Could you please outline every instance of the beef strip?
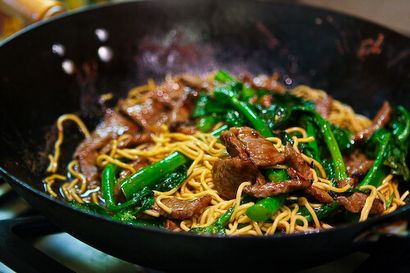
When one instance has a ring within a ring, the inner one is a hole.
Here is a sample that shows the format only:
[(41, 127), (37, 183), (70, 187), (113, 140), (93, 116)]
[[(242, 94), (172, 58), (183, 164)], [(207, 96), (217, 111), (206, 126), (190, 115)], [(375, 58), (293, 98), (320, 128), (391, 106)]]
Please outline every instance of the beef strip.
[(309, 165), (303, 158), (300, 152), (298, 152), (288, 143), (285, 148), (285, 160), (288, 165), (292, 167), (295, 171), (289, 170), (288, 171), (289, 176), (295, 179), (302, 179), (310, 181), (314, 180), (313, 179), (313, 175), (311, 169)]
[[(365, 204), (366, 200), (368, 196), (366, 194), (358, 192), (354, 192), (351, 196), (348, 197), (342, 196), (337, 197), (337, 201), (339, 205), (343, 206), (344, 208), (350, 212), (357, 213), (361, 212)], [(370, 214), (381, 214), (384, 212), (384, 208), (383, 204), (380, 200), (376, 199), (375, 199), (372, 205), (372, 207), (370, 211)]]
[(357, 178), (348, 177), (345, 179), (337, 181), (338, 187), (341, 188), (346, 187), (344, 186), (348, 185), (353, 188), (354, 187), (355, 187), (358, 182)]
[(325, 98), (321, 99), (322, 100), (315, 101), (315, 108), (318, 113), (325, 119), (327, 119), (329, 116), (331, 111), (331, 107), (333, 102), (333, 97), (326, 95)]
[(175, 221), (168, 219), (166, 219), (164, 223), (164, 228), (168, 230), (174, 230), (178, 228), (179, 226)]
[(305, 192), (306, 193), (318, 201), (322, 203), (329, 203), (333, 202), (333, 199), (331, 195), (326, 191), (322, 189), (315, 187), (312, 185), (306, 189)]
[(169, 198), (161, 200), (163, 204), (170, 208), (173, 211), (169, 214), (161, 209), (160, 209), (158, 205), (154, 205), (154, 209), (159, 211), (161, 215), (171, 218), (181, 220), (185, 219), (189, 219), (200, 214), (204, 208), (206, 208), (211, 203), (212, 199), (211, 195), (207, 195), (193, 200), (182, 200), (175, 198)]
[(279, 78), (277, 74), (274, 74), (270, 76), (264, 75), (259, 75), (255, 77), (254, 77), (249, 73), (243, 73), (239, 75), (238, 79), (251, 87), (255, 89), (263, 89), (271, 91), (275, 93), (283, 94), (286, 90), (285, 86), (279, 82)]
[(264, 168), (273, 166), (284, 161), (284, 157), (275, 147), (272, 143), (267, 140), (262, 136), (255, 130), (251, 128), (247, 127), (233, 127), (228, 131), (221, 133), (221, 139), (222, 143), (226, 146), (229, 154), (233, 157), (238, 156), (242, 159), (246, 159), (249, 158), (257, 167)]
[(186, 73), (178, 76), (177, 79), (179, 82), (192, 88), (198, 91), (203, 90), (211, 90), (212, 88), (212, 82), (205, 80), (198, 76), (190, 74), (186, 74)]
[(360, 132), (354, 136), (354, 140), (357, 141), (363, 141), (368, 139), (376, 130), (385, 126), (390, 120), (392, 109), (391, 105), (386, 101), (385, 101), (374, 118), (371, 125)]
[(98, 155), (98, 150), (105, 146), (113, 139), (126, 133), (136, 137), (138, 136), (138, 127), (130, 121), (111, 109), (108, 109), (106, 112), (102, 122), (98, 125), (90, 137), (85, 139), (77, 148), (73, 157), (78, 159), (81, 171), (90, 183), (90, 185), (98, 184), (98, 169), (96, 165), (96, 159)]
[(173, 78), (167, 78), (165, 82), (159, 86), (154, 90), (149, 92), (142, 97), (140, 102), (136, 103), (134, 100), (128, 99), (119, 100), (118, 104), (120, 111), (129, 116), (133, 120), (143, 127), (148, 132), (158, 132), (163, 124), (168, 125), (173, 122), (182, 121), (187, 121), (189, 118), (195, 103), (195, 99), (198, 94), (197, 92), (185, 87)]
[(218, 192), (222, 197), (227, 199), (231, 199), (235, 198), (239, 185), (244, 182), (248, 181), (252, 183), (262, 184), (265, 183), (265, 179), (253, 162), (247, 159), (244, 160), (237, 157), (219, 160), (214, 163), (213, 168), (212, 177), (213, 175), (213, 182)]
[(263, 107), (268, 108), (272, 105), (272, 101), (273, 99), (272, 95), (265, 95), (260, 98), (260, 103)]
[[(142, 143), (147, 143), (151, 141), (151, 136), (148, 134), (134, 134), (136, 135), (131, 135), (131, 137), (130, 138), (126, 138), (120, 141), (119, 140), (116, 147), (120, 149), (130, 147), (138, 145)], [(105, 153), (105, 154), (111, 151), (112, 147), (113, 147), (111, 143), (107, 143), (100, 151), (100, 153)]]
[(264, 198), (281, 194), (289, 192), (309, 188), (312, 182), (302, 179), (292, 179), (288, 180), (279, 182), (273, 182), (262, 184), (255, 184), (248, 186), (244, 187), (244, 192), (257, 198)]
[(199, 132), (197, 128), (193, 122), (191, 121), (178, 121), (176, 122), (172, 122), (169, 127), (169, 130), (172, 132), (176, 132), (189, 135), (192, 135), (198, 132)]
[(365, 154), (358, 152), (356, 152), (352, 154), (345, 158), (346, 166), (347, 171), (349, 176), (352, 177), (358, 178), (364, 176), (372, 166), (375, 160), (371, 160), (367, 158)]
[[(144, 158), (139, 158), (141, 159), (135, 160), (130, 164), (130, 165), (137, 171), (149, 165), (150, 164), (148, 160)], [(118, 182), (119, 181), (121, 181), (126, 177), (132, 173), (131, 170), (127, 169), (123, 169), (119, 174)]]

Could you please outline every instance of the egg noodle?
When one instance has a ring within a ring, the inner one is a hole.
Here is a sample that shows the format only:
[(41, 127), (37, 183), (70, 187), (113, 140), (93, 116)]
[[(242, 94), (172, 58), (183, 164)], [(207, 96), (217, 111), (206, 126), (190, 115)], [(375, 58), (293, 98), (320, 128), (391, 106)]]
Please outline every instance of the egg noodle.
[[(132, 160), (145, 159), (151, 163), (161, 160), (171, 153), (178, 151), (193, 161), (187, 170), (188, 177), (179, 187), (166, 192), (154, 191), (155, 202), (164, 211), (170, 213), (171, 209), (161, 201), (168, 198), (177, 198), (183, 200), (191, 200), (207, 195), (212, 197), (212, 203), (196, 217), (181, 221), (176, 231), (187, 231), (196, 227), (204, 227), (213, 223), (230, 208), (235, 209), (226, 229), (226, 234), (231, 235), (270, 235), (280, 232), (288, 233), (301, 232), (308, 232), (315, 229), (327, 229), (333, 226), (318, 219), (314, 209), (320, 208), (323, 204), (310, 202), (305, 197), (289, 194), (285, 203), (267, 222), (254, 222), (246, 214), (246, 210), (255, 203), (242, 201), (244, 187), (252, 184), (248, 182), (241, 183), (234, 199), (226, 200), (221, 197), (216, 190), (212, 177), (212, 168), (215, 161), (229, 156), (225, 147), (212, 134), (198, 133), (192, 135), (170, 132), (166, 126), (162, 126), (159, 133), (151, 135), (152, 141), (132, 148), (118, 148), (118, 143), (131, 136), (125, 134), (110, 142), (111, 150), (99, 154), (96, 164), (101, 169), (110, 162), (134, 173), (136, 171), (131, 164), (123, 163), (124, 159)], [(86, 138), (90, 136), (88, 129), (78, 117), (72, 114), (68, 114), (60, 117), (57, 122), (58, 138), (54, 147), (54, 155), (49, 155), (50, 163), (48, 170), (50, 175), (44, 179), (45, 188), (48, 193), (55, 197), (62, 196), (69, 201), (75, 200), (80, 203), (92, 202), (103, 206), (104, 202), (99, 186), (89, 185), (85, 177), (79, 170), (79, 166), (76, 160), (71, 161), (67, 167), (67, 176), (57, 173), (61, 145), (64, 137), (63, 126), (67, 121), (72, 121), (78, 126)], [(404, 200), (410, 192), (399, 194), (397, 181), (393, 180), (393, 175), (389, 174), (378, 188), (371, 186), (362, 187), (361, 190), (370, 193), (360, 214), (360, 222), (367, 219), (374, 200), (379, 199), (384, 203), (385, 213), (390, 213), (405, 204)], [(348, 106), (333, 100), (328, 121), (357, 133), (372, 122), (365, 117), (358, 115)], [(313, 185), (318, 188), (337, 193), (344, 193), (350, 189), (349, 185), (340, 188), (336, 186), (328, 179), (324, 168), (320, 163), (306, 155), (302, 154), (303, 158), (309, 165), (314, 178)], [(316, 90), (306, 86), (299, 86), (290, 91), (296, 95), (312, 101), (316, 101), (328, 95), (323, 91)], [(299, 144), (315, 141), (314, 137), (308, 137), (306, 131), (299, 127), (292, 127), (284, 131), (292, 134), (293, 142), (293, 149), (299, 152)], [(137, 104), (140, 95), (146, 91), (155, 88), (155, 84), (151, 79), (146, 85), (131, 90), (129, 96), (134, 96)], [(285, 146), (279, 137), (266, 138), (281, 152), (285, 151)], [(301, 208), (306, 208), (311, 216), (311, 222), (299, 213)], [(159, 212), (152, 210), (146, 210), (145, 214), (155, 217), (160, 217)], [(274, 168), (287, 168), (283, 165), (278, 165)]]

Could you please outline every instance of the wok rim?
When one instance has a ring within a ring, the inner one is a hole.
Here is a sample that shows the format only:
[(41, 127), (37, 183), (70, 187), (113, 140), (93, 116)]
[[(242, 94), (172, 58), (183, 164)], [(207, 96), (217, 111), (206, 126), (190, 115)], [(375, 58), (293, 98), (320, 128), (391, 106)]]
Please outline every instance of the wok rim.
[[(236, 236), (227, 235), (223, 236), (211, 235), (203, 235), (187, 232), (176, 232), (161, 228), (153, 228), (141, 226), (136, 226), (111, 219), (110, 217), (82, 210), (73, 206), (59, 198), (55, 198), (44, 192), (32, 187), (27, 183), (12, 175), (2, 166), (0, 166), (0, 172), (7, 182), (11, 181), (12, 186), (15, 183), (25, 190), (40, 197), (50, 203), (56, 204), (60, 206), (73, 211), (78, 214), (85, 215), (104, 222), (121, 226), (124, 228), (131, 228), (139, 232), (159, 233), (165, 236), (176, 236), (180, 238), (198, 238), (209, 239), (217, 241), (242, 241), (246, 240), (259, 241), (270, 241), (298, 239), (302, 236), (305, 238), (315, 236), (318, 234), (328, 234), (350, 230), (357, 229), (357, 236), (376, 227), (385, 225), (392, 221), (403, 218), (406, 213), (410, 214), (410, 203), (403, 206), (391, 213), (384, 215), (371, 218), (363, 222), (342, 224), (329, 229), (318, 229), (308, 232), (301, 232), (289, 234), (276, 234), (269, 236), (264, 235), (260, 236), (242, 235)], [(64, 13), (44, 21), (34, 23), (17, 32), (0, 42), (0, 50), (16, 41), (34, 30), (53, 24), (57, 24), (68, 17), (80, 16), (84, 13), (89, 13), (115, 6), (130, 5), (138, 3), (157, 2), (161, 2), (161, 0), (126, 0), (126, 1), (106, 3), (86, 7)], [(325, 12), (331, 15), (341, 16), (347, 19), (359, 22), (376, 28), (381, 31), (388, 32), (397, 36), (410, 44), (410, 36), (356, 15), (352, 15), (342, 12), (303, 3), (287, 2), (280, 2), (257, 0), (240, 0), (244, 2), (252, 2), (267, 3), (278, 6), (294, 6), (301, 7), (306, 10)], [(65, 231), (64, 226), (57, 225), (60, 227)], [(53, 219), (49, 219), (53, 222)]]

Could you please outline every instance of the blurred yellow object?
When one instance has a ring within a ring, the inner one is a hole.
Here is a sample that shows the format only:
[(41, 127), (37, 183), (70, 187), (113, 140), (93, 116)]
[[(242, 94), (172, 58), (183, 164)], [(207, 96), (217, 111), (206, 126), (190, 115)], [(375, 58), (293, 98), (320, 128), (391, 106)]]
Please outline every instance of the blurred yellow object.
[(14, 16), (8, 16), (1, 13), (0, 14), (0, 40), (1, 40), (11, 35), (24, 27), (24, 22), (21, 18)]
[[(52, 0), (34, 0), (37, 2), (32, 2), (32, 0), (11, 0), (13, 1), (0, 0), (0, 40), (5, 38), (16, 32), (24, 27), (28, 24), (49, 17), (48, 15), (52, 16), (51, 12), (55, 12), (55, 14), (64, 10), (63, 5), (70, 10), (80, 8), (88, 5), (109, 2), (109, 0), (57, 0), (57, 2)], [(52, 6), (53, 1), (55, 7), (60, 7), (60, 10), (54, 9), (46, 10), (47, 14), (40, 13), (45, 10), (42, 7)], [(31, 15), (30, 19), (27, 14)], [(24, 15), (22, 17), (18, 15)]]
[(78, 8), (91, 4), (96, 4), (100, 3), (109, 2), (109, 0), (67, 0), (63, 1), (60, 1), (64, 3), (68, 9), (74, 9)]
[(85, 6), (87, 1), (85, 0), (67, 0), (65, 1), (64, 1), (68, 9), (74, 9), (79, 8), (83, 6)]

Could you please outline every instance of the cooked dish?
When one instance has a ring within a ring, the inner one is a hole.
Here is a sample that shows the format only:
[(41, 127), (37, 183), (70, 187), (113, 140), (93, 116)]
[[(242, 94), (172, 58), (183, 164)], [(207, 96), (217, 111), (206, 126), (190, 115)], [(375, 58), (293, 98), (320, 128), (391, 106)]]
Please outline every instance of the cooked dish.
[[(127, 98), (119, 99), (115, 107), (106, 109), (104, 117), (91, 134), (81, 118), (73, 114), (65, 114), (57, 120), (57, 136), (44, 183), (46, 191), (54, 197), (61, 197), (81, 209), (103, 214), (116, 220), (136, 225), (157, 226), (176, 231), (224, 235), (272, 235), (278, 233), (306, 232), (365, 220), (374, 215), (389, 214), (405, 204), (409, 192), (401, 190), (400, 183), (409, 180), (409, 170), (406, 163), (408, 151), (410, 127), (410, 115), (406, 108), (384, 102), (373, 120), (355, 113), (352, 108), (334, 99), (323, 91), (300, 85), (288, 91), (279, 81), (277, 76), (244, 74), (234, 77), (223, 70), (202, 77), (188, 74), (166, 77), (164, 82), (158, 85), (152, 80), (129, 91)], [(76, 124), (85, 138), (73, 152), (72, 161), (65, 166), (61, 162), (60, 155), (64, 138), (64, 127), (70, 123)], [(112, 93), (101, 97), (101, 101), (112, 100)]]

